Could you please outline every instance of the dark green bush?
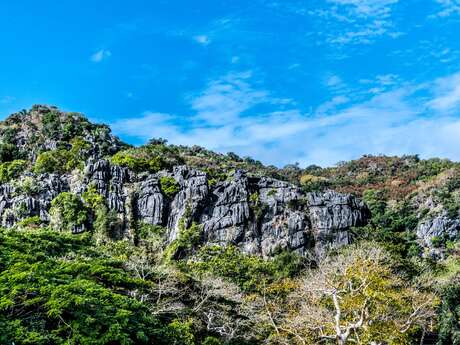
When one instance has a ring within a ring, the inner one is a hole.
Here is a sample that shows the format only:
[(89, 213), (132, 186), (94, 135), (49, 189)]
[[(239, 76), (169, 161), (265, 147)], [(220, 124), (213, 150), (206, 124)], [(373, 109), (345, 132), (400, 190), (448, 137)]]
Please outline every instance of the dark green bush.
[(128, 295), (130, 291), (147, 291), (148, 286), (142, 281), (131, 277), (123, 267), (123, 263), (105, 256), (93, 246), (89, 236), (64, 234), (40, 229), (36, 230), (8, 231), (0, 229), (0, 344), (54, 345), (63, 344), (91, 344), (96, 345), (119, 344), (156, 344), (160, 345), (175, 344), (194, 344), (183, 340), (191, 339), (189, 324), (162, 322), (149, 311), (147, 305)]
[(460, 345), (460, 276), (455, 276), (446, 287), (444, 287), (441, 293), (442, 297), (442, 302), (440, 310), (439, 327), (439, 332), (437, 345)]
[(8, 162), (17, 159), (21, 158), (20, 157), (19, 151), (16, 145), (8, 143), (3, 143), (5, 144), (0, 144), (0, 162)]

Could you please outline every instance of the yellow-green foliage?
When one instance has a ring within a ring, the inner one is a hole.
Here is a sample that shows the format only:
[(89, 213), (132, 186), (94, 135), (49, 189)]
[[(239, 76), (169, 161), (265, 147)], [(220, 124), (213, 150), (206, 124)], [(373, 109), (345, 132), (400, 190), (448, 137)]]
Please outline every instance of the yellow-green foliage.
[(309, 174), (305, 174), (301, 176), (300, 177), (299, 181), (303, 188), (308, 191), (312, 191), (320, 189), (324, 187), (327, 183), (327, 179), (323, 177)]
[(188, 265), (189, 269), (199, 274), (210, 272), (220, 277), (227, 279), (236, 284), (242, 289), (247, 292), (262, 291), (265, 285), (273, 282), (279, 280), (299, 274), (303, 267), (304, 263), (304, 259), (297, 254), (286, 251), (281, 251), (270, 260), (265, 260), (259, 256), (245, 254), (237, 247), (231, 245), (226, 247), (216, 246), (204, 246), (198, 252), (194, 260), (189, 260)]
[(0, 164), (0, 183), (5, 183), (19, 176), (25, 170), (27, 166), (27, 162), (23, 160), (13, 160), (13, 161)]
[(103, 196), (97, 192), (96, 188), (92, 183), (87, 189), (84, 193), (83, 191), (82, 197), (85, 202), (90, 208), (95, 209), (99, 206), (103, 205), (105, 204), (105, 200)]
[(149, 171), (150, 172), (157, 172), (164, 167), (164, 163), (163, 159), (159, 156), (153, 156), (147, 152), (141, 149), (127, 149), (129, 150), (120, 151), (110, 158), (113, 164), (129, 168), (130, 169), (135, 172)]
[(186, 228), (184, 219), (181, 219), (179, 226), (179, 233), (176, 239), (169, 244), (165, 251), (164, 255), (167, 260), (178, 259), (182, 259), (193, 249), (200, 243), (201, 235), (201, 227), (193, 222), (190, 227)]
[(160, 178), (160, 186), (162, 193), (168, 197), (168, 198), (172, 198), (175, 194), (179, 192), (180, 188), (179, 185), (175, 179), (171, 177), (164, 176)]
[(177, 344), (186, 345), (195, 345), (195, 337), (193, 333), (193, 321), (191, 320), (184, 322), (180, 320), (174, 320), (168, 325), (167, 329), (167, 333), (169, 337), (173, 339), (177, 339)]
[[(299, 288), (293, 291), (282, 308), (287, 317), (282, 328), (288, 331), (285, 335), (288, 339), (294, 331), (304, 342), (291, 339), (292, 344), (311, 344), (320, 342), (326, 336), (332, 339), (338, 337), (337, 321), (340, 326), (340, 336), (345, 337), (336, 344), (349, 344), (356, 343), (369, 344), (373, 343), (394, 345), (413, 344), (415, 335), (422, 335), (422, 328), (429, 330), (432, 325), (438, 300), (433, 294), (412, 288), (402, 277), (395, 273), (390, 257), (375, 243), (365, 243), (343, 250), (339, 255), (330, 255), (321, 261), (318, 268), (309, 271), (299, 282)], [(345, 334), (347, 327), (351, 327), (352, 333)]]
[(44, 173), (58, 173), (62, 174), (70, 171), (76, 168), (83, 168), (85, 153), (90, 147), (89, 143), (78, 137), (71, 140), (71, 147), (69, 150), (65, 149), (59, 149), (43, 152), (38, 156), (33, 169), (35, 173), (39, 174)]
[(41, 220), (39, 216), (31, 216), (33, 217), (29, 217), (22, 220), (16, 224), (16, 227), (21, 228), (37, 228), (40, 226), (41, 222)]

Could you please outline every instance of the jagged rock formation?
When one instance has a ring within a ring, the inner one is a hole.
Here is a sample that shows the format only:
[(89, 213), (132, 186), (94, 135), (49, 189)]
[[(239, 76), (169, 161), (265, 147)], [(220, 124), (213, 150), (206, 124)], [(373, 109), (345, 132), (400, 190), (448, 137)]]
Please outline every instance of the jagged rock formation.
[[(180, 218), (185, 218), (186, 224), (193, 222), (202, 224), (204, 242), (221, 245), (234, 244), (246, 252), (269, 255), (280, 249), (291, 249), (304, 253), (313, 249), (322, 250), (326, 244), (337, 245), (349, 244), (350, 239), (348, 230), (352, 227), (364, 225), (369, 215), (364, 203), (352, 196), (333, 192), (303, 194), (299, 187), (267, 177), (249, 177), (240, 170), (228, 181), (221, 182), (210, 188), (207, 174), (184, 166), (175, 166), (172, 172), (162, 171), (156, 174), (135, 174), (127, 169), (111, 164), (108, 160), (100, 159), (87, 163), (81, 181), (75, 182), (72, 174), (61, 175), (51, 174), (36, 175), (30, 174), (23, 177), (33, 179), (36, 190), (23, 194), (20, 187), (9, 184), (1, 185), (0, 212), (3, 226), (9, 227), (21, 220), (33, 216), (39, 216), (44, 223), (50, 222), (49, 210), (52, 199), (62, 192), (69, 191), (80, 195), (91, 185), (95, 186), (98, 192), (106, 198), (108, 209), (116, 213), (122, 225), (118, 232), (120, 237), (133, 238), (133, 224), (140, 222), (167, 227), (170, 242), (178, 236)], [(180, 186), (179, 191), (170, 201), (162, 192), (158, 181), (161, 176), (172, 176)]]
[[(50, 204), (61, 192), (70, 192), (81, 196), (91, 187), (102, 196), (112, 218), (116, 220), (110, 230), (112, 237), (135, 240), (138, 227), (143, 223), (165, 227), (168, 242), (174, 241), (180, 234), (180, 228), (195, 223), (201, 226), (201, 239), (203, 243), (222, 245), (234, 244), (246, 252), (268, 256), (282, 249), (291, 249), (303, 254), (323, 252), (328, 246), (337, 246), (350, 243), (352, 238), (351, 228), (365, 225), (371, 216), (365, 204), (359, 199), (345, 192), (340, 193), (330, 190), (306, 193), (297, 185), (276, 178), (286, 176), (290, 179), (300, 173), (297, 166), (283, 171), (250, 159), (243, 159), (232, 153), (220, 155), (198, 147), (189, 148), (165, 145), (160, 139), (145, 147), (135, 150), (117, 164), (113, 161), (113, 155), (130, 147), (111, 134), (108, 126), (90, 123), (82, 114), (62, 112), (55, 107), (36, 105), (29, 111), (20, 111), (0, 123), (0, 221), (2, 226), (10, 227), (30, 217), (38, 217), (43, 226), (50, 223)], [(361, 160), (325, 172), (329, 182), (333, 181), (343, 191), (368, 177), (370, 181), (384, 181), (384, 192), (396, 188), (391, 194), (410, 202), (418, 224), (407, 230), (414, 233), (427, 255), (442, 259), (447, 242), (456, 240), (460, 235), (460, 176), (453, 163), (433, 160), (435, 166), (445, 165), (444, 173), (418, 188), (410, 176), (425, 176), (433, 172), (415, 157), (403, 158), (365, 157)], [(171, 179), (178, 186), (173, 194), (163, 192), (161, 178)], [(72, 229), (75, 233), (93, 229), (94, 218), (90, 218)], [(37, 168), (39, 157), (44, 153), (48, 153), (47, 159)], [(314, 176), (309, 181), (326, 181)], [(396, 170), (396, 181), (389, 178)], [(139, 164), (138, 170), (129, 164), (134, 163)]]

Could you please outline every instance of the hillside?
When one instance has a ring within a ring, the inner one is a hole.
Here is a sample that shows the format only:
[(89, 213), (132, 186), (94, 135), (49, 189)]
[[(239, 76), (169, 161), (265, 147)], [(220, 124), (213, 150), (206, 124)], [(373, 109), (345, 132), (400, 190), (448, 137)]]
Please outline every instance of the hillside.
[(281, 169), (230, 153), (224, 155), (201, 148), (170, 145), (163, 139), (153, 139), (142, 147), (132, 147), (111, 134), (109, 126), (90, 123), (82, 114), (63, 112), (54, 107), (37, 105), (30, 110), (14, 114), (0, 123), (0, 271), (0, 343), (11, 344), (349, 344), (358, 342), (380, 344), (460, 344), (459, 297), (460, 175), (460, 163), (439, 159), (422, 160), (415, 156), (395, 157), (367, 156), (329, 168), (288, 166)]

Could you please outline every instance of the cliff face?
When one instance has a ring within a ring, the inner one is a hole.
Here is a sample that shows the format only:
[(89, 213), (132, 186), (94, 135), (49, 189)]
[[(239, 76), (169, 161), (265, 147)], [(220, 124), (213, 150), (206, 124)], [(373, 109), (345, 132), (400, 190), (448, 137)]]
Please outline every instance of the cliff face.
[[(268, 256), (280, 249), (290, 249), (305, 254), (312, 251), (322, 251), (329, 245), (335, 246), (348, 244), (351, 240), (349, 231), (351, 227), (364, 225), (370, 215), (363, 202), (352, 196), (331, 191), (320, 193), (304, 193), (297, 187), (289, 183), (266, 177), (249, 177), (242, 171), (237, 171), (231, 179), (212, 185), (206, 173), (184, 166), (174, 166), (171, 171), (163, 171), (153, 174), (137, 174), (126, 168), (114, 165), (104, 159), (89, 159), (80, 177), (73, 174), (37, 174), (27, 173), (22, 177), (32, 179), (34, 187), (32, 191), (25, 192), (13, 184), (0, 185), (0, 213), (3, 226), (10, 227), (24, 219), (37, 215), (44, 224), (49, 222), (51, 201), (62, 192), (71, 192), (81, 196), (91, 185), (105, 198), (108, 209), (116, 214), (118, 226), (112, 230), (114, 237), (134, 240), (136, 224), (144, 223), (166, 227), (169, 241), (177, 239), (181, 220), (188, 226), (193, 222), (202, 225), (202, 243), (223, 245), (235, 244), (245, 252)], [(179, 190), (170, 198), (161, 191), (160, 181), (162, 177), (174, 178)], [(81, 232), (90, 228), (92, 224), (86, 224), (82, 227), (74, 228), (73, 232)]]
[[(31, 110), (13, 114), (0, 124), (0, 225), (10, 227), (30, 221), (30, 216), (41, 225), (54, 224), (50, 212), (53, 200), (64, 192), (70, 192), (80, 200), (81, 207), (88, 206), (83, 194), (93, 191), (102, 197), (110, 218), (108, 235), (113, 238), (137, 241), (139, 228), (144, 224), (157, 225), (165, 229), (167, 242), (172, 242), (180, 236), (180, 231), (194, 224), (200, 225), (201, 243), (223, 245), (234, 244), (246, 252), (269, 256), (281, 249), (293, 250), (305, 255), (322, 252), (330, 246), (338, 246), (350, 243), (353, 239), (351, 229), (365, 225), (371, 220), (371, 215), (365, 204), (346, 190), (361, 195), (364, 189), (378, 191), (384, 198), (386, 212), (377, 207), (369, 230), (405, 226), (404, 230), (416, 238), (417, 243), (430, 257), (443, 258), (446, 247), (460, 236), (460, 167), (457, 163), (437, 159), (422, 161), (415, 157), (367, 157), (331, 168), (308, 167), (303, 172), (297, 165), (281, 169), (266, 166), (249, 158), (241, 158), (233, 153), (223, 155), (200, 148), (167, 145), (159, 138), (140, 148), (130, 147), (111, 134), (108, 126), (90, 123), (82, 114), (63, 112), (54, 107), (36, 105)], [(57, 230), (65, 229), (75, 232), (94, 231), (96, 218), (93, 209), (85, 219), (67, 227), (55, 226)], [(411, 208), (403, 221), (391, 216), (400, 208)], [(170, 188), (166, 191), (161, 181), (166, 181)]]

